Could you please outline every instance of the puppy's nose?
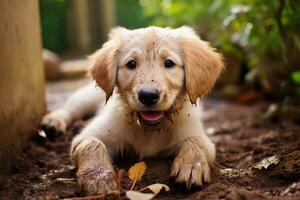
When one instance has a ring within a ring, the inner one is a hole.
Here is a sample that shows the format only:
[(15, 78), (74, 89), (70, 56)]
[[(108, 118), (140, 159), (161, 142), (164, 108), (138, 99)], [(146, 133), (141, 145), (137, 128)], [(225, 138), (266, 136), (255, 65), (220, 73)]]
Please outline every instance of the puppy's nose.
[(159, 92), (156, 88), (146, 87), (145, 87), (141, 89), (138, 93), (138, 98), (140, 102), (147, 106), (150, 106), (156, 103), (156, 101), (157, 103), (160, 97)]

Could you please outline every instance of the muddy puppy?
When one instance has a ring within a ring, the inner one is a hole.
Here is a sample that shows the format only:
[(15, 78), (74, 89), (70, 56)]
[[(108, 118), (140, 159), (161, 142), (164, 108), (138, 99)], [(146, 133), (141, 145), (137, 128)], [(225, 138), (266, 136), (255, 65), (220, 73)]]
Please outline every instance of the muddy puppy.
[(176, 156), (171, 168), (171, 176), (176, 177), (176, 182), (184, 182), (189, 189), (192, 185), (200, 186), (205, 182), (210, 182), (210, 166), (215, 158), (215, 147), (204, 131), (201, 120), (201, 109), (197, 100), (209, 92), (223, 68), (222, 57), (206, 42), (201, 40), (191, 28), (185, 26), (176, 29), (153, 27), (131, 30), (119, 27), (112, 29), (109, 35), (109, 39), (100, 50), (96, 51), (90, 58), (92, 62), (91, 73), (99, 88), (97, 90), (92, 83), (73, 94), (62, 108), (52, 112), (45, 116), (42, 122), (43, 126), (52, 127), (59, 131), (64, 132), (69, 124), (74, 120), (97, 111), (96, 116), (73, 140), (71, 150), (71, 156), (77, 167), (77, 182), (82, 192), (89, 195), (117, 190), (112, 160), (117, 155), (121, 155), (133, 148), (140, 159), (156, 156)]

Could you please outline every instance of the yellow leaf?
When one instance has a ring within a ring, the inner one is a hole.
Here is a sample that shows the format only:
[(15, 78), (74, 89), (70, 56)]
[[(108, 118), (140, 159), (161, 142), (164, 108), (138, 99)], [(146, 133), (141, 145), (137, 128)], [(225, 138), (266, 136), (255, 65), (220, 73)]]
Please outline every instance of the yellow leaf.
[(140, 181), (145, 172), (147, 168), (146, 164), (144, 162), (140, 162), (138, 163), (137, 163), (130, 167), (128, 174), (129, 178), (133, 181)]

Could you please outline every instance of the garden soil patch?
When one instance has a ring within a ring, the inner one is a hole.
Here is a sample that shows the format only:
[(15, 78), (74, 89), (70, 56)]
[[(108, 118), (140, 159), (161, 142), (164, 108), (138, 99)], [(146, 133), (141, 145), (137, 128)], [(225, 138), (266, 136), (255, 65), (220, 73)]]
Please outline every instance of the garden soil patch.
[[(205, 128), (216, 145), (217, 149), (217, 157), (213, 169), (212, 182), (201, 188), (193, 188), (189, 191), (185, 190), (184, 186), (174, 184), (174, 180), (169, 177), (172, 159), (160, 159), (144, 160), (148, 167), (146, 173), (141, 182), (137, 183), (135, 189), (141, 188), (154, 183), (164, 183), (170, 187), (170, 192), (163, 192), (157, 196), (157, 199), (244, 199), (300, 199), (300, 126), (287, 122), (280, 121), (272, 122), (259, 119), (259, 113), (266, 109), (266, 105), (261, 103), (253, 105), (241, 105), (214, 99), (205, 99), (204, 104), (204, 118)], [(47, 138), (40, 137), (37, 133), (26, 144), (22, 154), (18, 157), (13, 174), (0, 181), (0, 199), (55, 199), (75, 197), (77, 193), (75, 181), (75, 169), (69, 158), (70, 143), (73, 137), (87, 124), (87, 120), (78, 120), (72, 124), (67, 133), (51, 140)], [(48, 85), (48, 103), (51, 108), (59, 106), (74, 88), (60, 86), (68, 83), (58, 83), (62, 85), (54, 86)], [(280, 161), (276, 164), (272, 164), (266, 169), (257, 169), (253, 167), (262, 160), (275, 155)], [(117, 170), (122, 168), (128, 171), (129, 167), (139, 161), (132, 159), (125, 159), (115, 164)], [(125, 175), (122, 181), (122, 189), (129, 189), (131, 185)]]

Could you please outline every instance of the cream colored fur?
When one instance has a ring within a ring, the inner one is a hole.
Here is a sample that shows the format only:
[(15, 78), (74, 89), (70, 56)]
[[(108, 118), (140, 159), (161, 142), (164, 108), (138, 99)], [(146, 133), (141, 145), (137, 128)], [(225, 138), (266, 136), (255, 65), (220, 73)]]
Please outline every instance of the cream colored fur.
[[(184, 182), (189, 189), (192, 185), (202, 186), (204, 182), (210, 182), (210, 166), (215, 158), (215, 146), (205, 134), (201, 120), (201, 107), (197, 99), (208, 93), (213, 86), (223, 67), (222, 58), (205, 42), (200, 39), (191, 28), (183, 27), (177, 29), (150, 27), (144, 29), (130, 30), (118, 28), (112, 30), (109, 41), (91, 57), (93, 63), (91, 70), (93, 77), (100, 88), (96, 88), (94, 82), (83, 88), (71, 96), (64, 107), (50, 113), (44, 117), (42, 124), (54, 127), (57, 131), (65, 132), (67, 126), (76, 119), (81, 118), (90, 113), (97, 112), (96, 116), (73, 140), (71, 150), (71, 156), (78, 168), (77, 177), (77, 182), (83, 193), (92, 194), (115, 191), (117, 189), (114, 177), (115, 173), (111, 163), (115, 155), (122, 155), (131, 149), (135, 151), (141, 160), (149, 157), (176, 155), (170, 174), (175, 177), (177, 182)], [(149, 85), (158, 89), (161, 96), (160, 100), (152, 108), (156, 110), (166, 111), (166, 119), (155, 128), (148, 127), (140, 123), (136, 113), (147, 109), (138, 101), (137, 94), (140, 88)], [(133, 58), (137, 61), (138, 65), (136, 69), (126, 69), (126, 62)], [(172, 59), (176, 65), (173, 69), (166, 69), (163, 65), (164, 59)]]

